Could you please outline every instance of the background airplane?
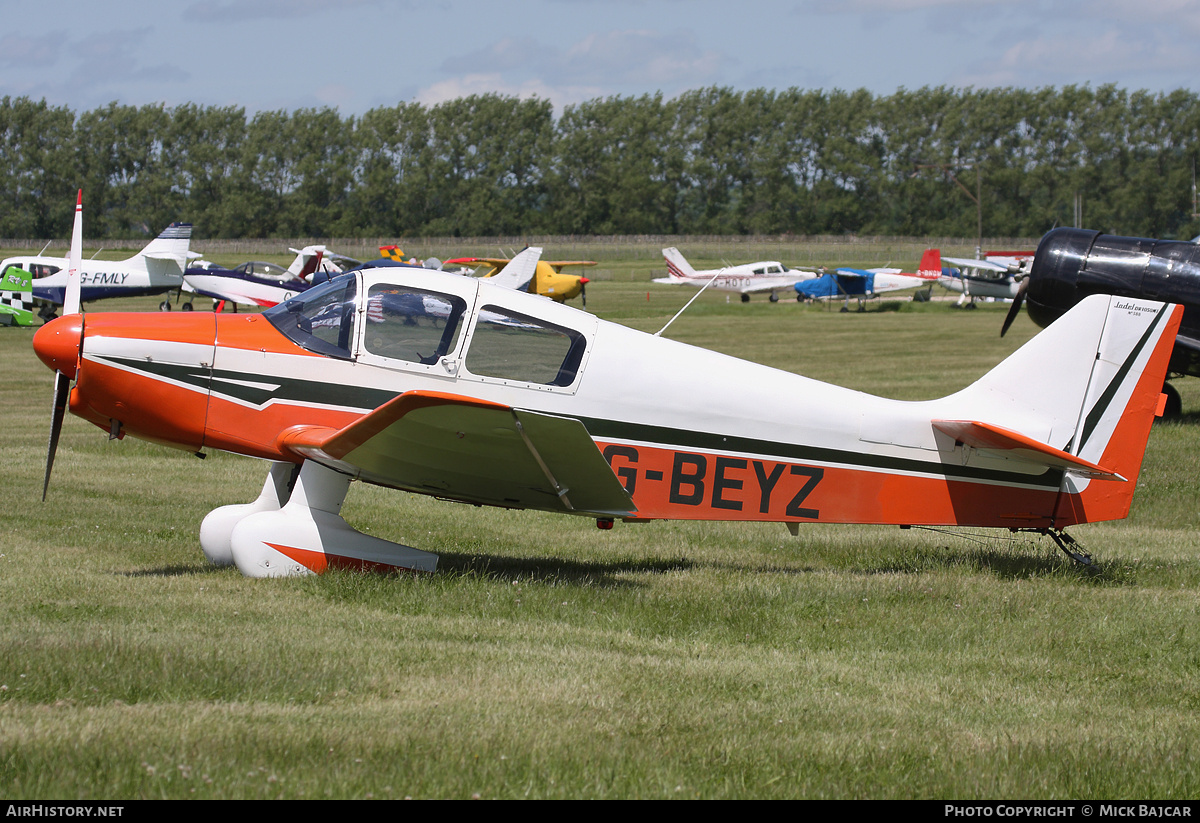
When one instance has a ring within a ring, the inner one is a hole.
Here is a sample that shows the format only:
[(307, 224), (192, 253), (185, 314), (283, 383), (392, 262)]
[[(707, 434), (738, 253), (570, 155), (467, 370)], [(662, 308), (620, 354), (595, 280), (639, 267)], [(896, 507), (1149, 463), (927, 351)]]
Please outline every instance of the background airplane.
[(778, 300), (778, 292), (788, 290), (798, 282), (815, 278), (816, 272), (789, 268), (777, 261), (765, 261), (729, 266), (719, 269), (695, 270), (676, 247), (663, 248), (663, 254), (667, 264), (668, 276), (664, 278), (655, 278), (652, 282), (671, 285), (688, 285), (700, 288), (708, 287), (717, 290), (739, 293), (743, 302), (749, 302), (751, 294), (768, 292), (771, 303)]
[(941, 258), (939, 249), (926, 249), (915, 273), (907, 273), (895, 268), (856, 269), (852, 268), (839, 268), (833, 272), (827, 272), (811, 280), (799, 282), (794, 285), (798, 300), (844, 298), (843, 312), (848, 311), (849, 298), (857, 298), (859, 311), (863, 311), (863, 302), (880, 294), (931, 285), (942, 276)]
[[(1183, 305), (1183, 318), (1170, 361), (1168, 376), (1200, 376), (1200, 247), (1191, 242), (1117, 236), (1077, 228), (1060, 228), (1051, 231), (1042, 238), (1028, 273), (1021, 278), (1018, 292), (1002, 326), (1002, 337), (1025, 304), (1028, 308), (1028, 316), (1039, 326), (1046, 327), (1088, 295), (1100, 293), (1132, 298), (1157, 300)], [(1167, 397), (1166, 414), (1178, 414), (1181, 410), (1181, 401), (1177, 391), (1168, 384), (1162, 388)]]
[(1019, 284), (1015, 275), (1019, 273), (1006, 265), (982, 259), (956, 258), (943, 258), (944, 262), (951, 264), (951, 268), (946, 266), (938, 282), (941, 286), (961, 295), (955, 305), (973, 309), (975, 298), (1015, 299)]
[[(560, 260), (552, 261), (538, 260), (536, 267), (529, 278), (522, 277), (526, 285), (521, 289), (547, 297), (561, 303), (580, 295), (582, 304), (586, 309), (586, 285), (590, 280), (585, 276), (566, 274), (562, 273), (562, 268), (579, 266), (588, 267), (597, 265), (597, 261)], [(445, 260), (442, 265), (457, 265), (482, 268), (486, 266), (487, 270), (482, 274), (482, 278), (491, 278), (500, 275), (517, 258), (489, 258), (464, 257)]]
[(16, 266), (9, 266), (0, 276), (0, 325), (15, 326), (25, 326), (32, 325), (33, 313), (32, 278), (30, 273)]
[[(189, 259), (199, 256), (189, 251), (192, 224), (172, 223), (136, 255), (121, 261), (82, 260), (80, 275), (82, 303), (111, 298), (159, 294), (181, 287)], [(36, 255), (11, 257), (0, 262), (0, 271), (5, 271), (12, 265), (31, 273), (34, 299), (41, 305), (39, 315), (46, 319), (54, 318), (56, 306), (63, 304), (69, 263), (68, 258)]]
[[(352, 265), (362, 265), (359, 261), (340, 254), (332, 253), (323, 245), (311, 245), (300, 249), (288, 249), (297, 255), (288, 267), (261, 261), (249, 261), (229, 270), (203, 260), (186, 270), (180, 293), (199, 294), (224, 304), (255, 306), (264, 308), (276, 305), (319, 282), (341, 273)], [(192, 311), (192, 298), (181, 304), (183, 311)], [(163, 310), (170, 310), (171, 302), (165, 300), (159, 307)]]
[(984, 259), (958, 258), (943, 258), (943, 262), (951, 264), (954, 268), (945, 267), (939, 282), (944, 288), (962, 294), (956, 305), (974, 309), (974, 298), (1015, 299), (1021, 275), (1028, 270), (1035, 252), (993, 252), (986, 252)]

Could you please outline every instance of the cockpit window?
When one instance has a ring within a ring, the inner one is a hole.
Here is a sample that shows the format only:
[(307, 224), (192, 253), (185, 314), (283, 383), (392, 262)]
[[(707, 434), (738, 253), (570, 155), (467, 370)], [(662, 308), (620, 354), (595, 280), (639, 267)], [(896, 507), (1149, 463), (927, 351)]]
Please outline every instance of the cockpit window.
[(357, 285), (355, 277), (351, 275), (332, 280), (308, 290), (264, 312), (264, 316), (282, 333), (298, 345), (316, 353), (347, 359), (351, 358), (351, 346)]
[(544, 321), (489, 304), (481, 309), (465, 362), (466, 368), (475, 375), (562, 387), (571, 385), (576, 378), (586, 346), (586, 338), (577, 331), (549, 324)]
[(431, 365), (456, 347), (466, 303), (460, 297), (384, 283), (372, 285), (368, 292), (364, 346), (367, 352), (385, 357)]

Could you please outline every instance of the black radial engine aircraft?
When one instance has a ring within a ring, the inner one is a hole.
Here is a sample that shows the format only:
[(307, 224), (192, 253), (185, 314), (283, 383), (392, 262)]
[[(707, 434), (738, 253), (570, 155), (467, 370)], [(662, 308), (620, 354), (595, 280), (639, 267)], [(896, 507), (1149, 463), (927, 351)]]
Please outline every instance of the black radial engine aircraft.
[[(1048, 233), (1041, 240), (1029, 272), (1024, 276), (1001, 331), (1003, 336), (1023, 306), (1027, 304), (1029, 317), (1040, 327), (1045, 327), (1087, 296), (1098, 293), (1156, 300), (1184, 305), (1184, 312), (1168, 368), (1168, 379), (1185, 375), (1200, 376), (1200, 243), (1117, 236), (1090, 230), (1060, 227)], [(1179, 393), (1166, 383), (1163, 390), (1167, 397), (1166, 415), (1179, 414), (1181, 407)]]

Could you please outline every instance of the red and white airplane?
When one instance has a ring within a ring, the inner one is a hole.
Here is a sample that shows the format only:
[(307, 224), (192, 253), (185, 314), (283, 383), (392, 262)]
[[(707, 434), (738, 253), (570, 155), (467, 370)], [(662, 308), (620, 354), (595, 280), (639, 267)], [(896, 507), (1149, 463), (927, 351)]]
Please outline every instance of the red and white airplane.
[(811, 271), (791, 269), (777, 261), (765, 261), (727, 266), (721, 269), (695, 270), (676, 247), (662, 249), (668, 268), (668, 277), (656, 278), (652, 282), (670, 285), (685, 285), (739, 293), (742, 302), (748, 302), (752, 293), (769, 292), (771, 302), (777, 302), (779, 292), (789, 293), (796, 283), (814, 278), (818, 273)]
[[(871, 396), (627, 328), (544, 298), (453, 274), (401, 267), (359, 270), (313, 288), (260, 315), (105, 313), (67, 315), (39, 329), (33, 348), (56, 375), (56, 408), (69, 410), (117, 438), (129, 435), (199, 453), (212, 448), (273, 461), (260, 497), (250, 504), (218, 507), (201, 524), (200, 541), (207, 558), (256, 577), (302, 574), (337, 568), (432, 571), (437, 555), (357, 532), (338, 515), (352, 480), (473, 504), (577, 514), (609, 528), (615, 520), (681, 519), (783, 522), (795, 534), (803, 523), (825, 522), (992, 527), (1048, 533), (1070, 554), (1069, 525), (1125, 517), (1129, 508), (1183, 308), (1104, 294), (1087, 298), (978, 381), (943, 399), (907, 403)], [(59, 411), (52, 426), (47, 483), (62, 417)]]

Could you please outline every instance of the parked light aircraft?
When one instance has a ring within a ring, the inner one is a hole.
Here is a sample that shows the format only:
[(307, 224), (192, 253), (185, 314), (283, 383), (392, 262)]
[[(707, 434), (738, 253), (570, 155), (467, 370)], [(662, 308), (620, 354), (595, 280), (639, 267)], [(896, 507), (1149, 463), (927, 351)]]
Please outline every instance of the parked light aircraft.
[[(1002, 326), (1001, 335), (1006, 332), (1023, 305), (1027, 305), (1029, 317), (1039, 326), (1046, 327), (1091, 294), (1105, 294), (1128, 298), (1160, 300), (1180, 304), (1183, 308), (1181, 325), (1170, 360), (1169, 373), (1173, 376), (1200, 376), (1200, 247), (1192, 242), (1116, 236), (1085, 229), (1058, 228), (1043, 236), (1028, 272), (1021, 279), (1018, 292)], [(1168, 384), (1162, 387), (1168, 398), (1167, 414), (1175, 414), (1182, 410), (1178, 391)]]
[(748, 302), (752, 293), (769, 292), (770, 302), (777, 302), (778, 292), (790, 289), (798, 282), (818, 277), (816, 272), (788, 268), (778, 261), (765, 261), (727, 266), (721, 269), (695, 270), (683, 255), (674, 247), (662, 249), (668, 268), (668, 277), (656, 278), (652, 282), (670, 285), (685, 285), (739, 293), (743, 302)]
[[(330, 251), (323, 245), (311, 245), (300, 249), (289, 249), (297, 256), (287, 268), (269, 262), (252, 261), (241, 264), (232, 269), (226, 269), (202, 260), (185, 271), (181, 291), (208, 297), (220, 303), (228, 302), (237, 305), (265, 307), (273, 306), (353, 265), (360, 265), (359, 261)], [(180, 306), (185, 312), (193, 309), (191, 297)], [(171, 310), (170, 301), (164, 301), (160, 306), (160, 310)]]
[(1126, 516), (1183, 308), (1151, 301), (1094, 295), (972, 385), (940, 400), (898, 403), (622, 327), (579, 310), (478, 279), (408, 267), (363, 269), (319, 285), (259, 315), (104, 313), (66, 315), (38, 330), (34, 350), (57, 375), (46, 479), (48, 485), (64, 407), (118, 439), (129, 435), (199, 453), (216, 449), (273, 461), (257, 501), (214, 509), (201, 524), (200, 541), (207, 558), (254, 576), (302, 575), (331, 568), (434, 570), (436, 555), (359, 532), (339, 516), (352, 479), (471, 504), (575, 514), (610, 528), (614, 520), (697, 519), (783, 522), (794, 532), (809, 522), (984, 526), (1042, 532), (1071, 553), (1068, 525)]
[(0, 275), (0, 325), (13, 326), (27, 326), (32, 325), (33, 314), (32, 277), (30, 273), (16, 266), (9, 266)]
[(849, 298), (857, 298), (859, 311), (863, 311), (863, 302), (880, 294), (931, 285), (943, 274), (939, 249), (926, 249), (915, 273), (907, 273), (895, 268), (856, 269), (852, 268), (839, 268), (833, 272), (825, 273), (812, 280), (796, 283), (794, 287), (799, 301), (828, 298), (843, 298), (845, 302), (841, 310), (848, 311)]
[(962, 294), (956, 305), (974, 309), (975, 298), (1014, 299), (1019, 287), (1019, 279), (1028, 268), (1034, 256), (1034, 252), (986, 252), (984, 259), (956, 258), (942, 258), (956, 268), (945, 268), (939, 282), (943, 287)]
[[(81, 264), (81, 302), (88, 302), (109, 298), (138, 296), (164, 293), (181, 286), (188, 260), (196, 255), (188, 251), (192, 225), (174, 222), (137, 254), (123, 261), (84, 260)], [(15, 266), (31, 273), (34, 300), (43, 305), (38, 313), (46, 320), (56, 315), (55, 306), (63, 304), (68, 264), (68, 258), (36, 255), (11, 257), (0, 262), (0, 272)]]
[[(584, 276), (566, 274), (562, 273), (562, 268), (581, 266), (588, 267), (597, 265), (596, 261), (568, 260), (545, 261), (539, 260), (530, 277), (524, 278), (526, 284), (520, 288), (552, 299), (560, 303), (579, 295), (583, 306), (586, 307), (586, 285), (590, 280)], [(444, 265), (455, 265), (488, 267), (481, 277), (488, 278), (499, 276), (517, 259), (518, 255), (511, 258), (486, 258), (470, 257), (454, 258), (444, 261)]]

